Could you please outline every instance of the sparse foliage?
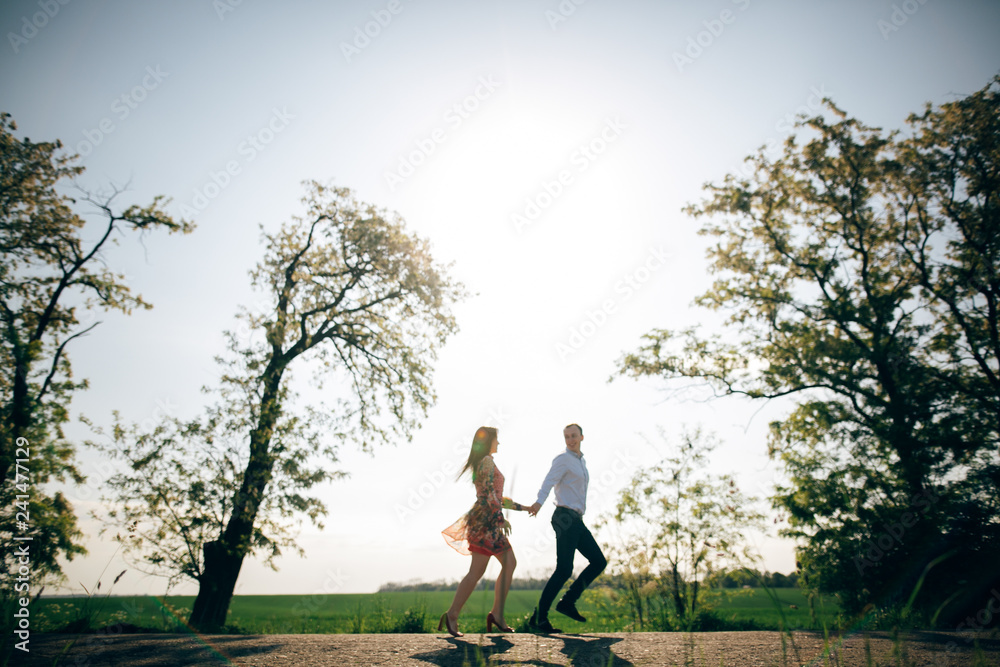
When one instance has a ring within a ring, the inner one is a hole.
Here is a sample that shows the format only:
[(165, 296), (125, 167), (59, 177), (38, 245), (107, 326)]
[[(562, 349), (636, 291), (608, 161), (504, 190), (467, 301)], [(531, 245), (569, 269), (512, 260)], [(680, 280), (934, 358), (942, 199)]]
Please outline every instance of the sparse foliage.
[(702, 584), (715, 573), (743, 566), (757, 558), (746, 542), (747, 532), (764, 529), (763, 515), (756, 506), (756, 499), (744, 494), (731, 474), (712, 474), (706, 469), (710, 455), (717, 445), (715, 439), (696, 431), (682, 435), (680, 444), (658, 464), (638, 471), (620, 493), (614, 514), (601, 520), (603, 524), (612, 524), (618, 536), (617, 543), (608, 545), (612, 574), (619, 574), (625, 586), (621, 594), (629, 601), (637, 629), (673, 629), (690, 628), (698, 614), (706, 592)]
[[(198, 581), (206, 574), (202, 545), (221, 539), (246, 467), (246, 428), (240, 424), (240, 415), (225, 404), (216, 404), (209, 409), (204, 419), (186, 422), (175, 418), (164, 420), (149, 431), (123, 423), (117, 415), (109, 432), (94, 429), (105, 438), (89, 443), (118, 461), (121, 471), (107, 480), (107, 511), (96, 517), (105, 524), (104, 532), (114, 534), (137, 570), (168, 579), (168, 589), (183, 579)], [(295, 528), (304, 516), (321, 529), (326, 507), (306, 491), (323, 482), (338, 479), (347, 473), (330, 468), (337, 460), (335, 444), (324, 430), (332, 424), (328, 415), (311, 411), (301, 418), (286, 411), (275, 428), (274, 449), (277, 459), (268, 493), (263, 498), (249, 543), (248, 555), (259, 555), (265, 563), (277, 570), (275, 560), (287, 549), (303, 554), (295, 540)]]

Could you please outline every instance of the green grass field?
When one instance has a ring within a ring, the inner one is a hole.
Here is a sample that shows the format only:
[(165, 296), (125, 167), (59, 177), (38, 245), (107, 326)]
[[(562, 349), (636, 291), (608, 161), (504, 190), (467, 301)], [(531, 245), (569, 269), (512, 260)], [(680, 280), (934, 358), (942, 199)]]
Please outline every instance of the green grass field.
[[(453, 591), (435, 592), (392, 592), (371, 594), (236, 596), (231, 603), (229, 624), (240, 631), (255, 634), (409, 632), (435, 632), (438, 619), (451, 603)], [(41, 631), (51, 631), (63, 628), (80, 616), (90, 616), (94, 628), (120, 623), (171, 631), (180, 631), (195, 599), (191, 596), (173, 596), (163, 599), (148, 597), (69, 598), (42, 598), (33, 612)], [(763, 590), (754, 589), (738, 591), (735, 596), (715, 604), (717, 616), (726, 621), (755, 621), (761, 628), (779, 629), (779, 612)], [(553, 623), (568, 632), (618, 632), (628, 629), (629, 619), (620, 611), (610, 614), (598, 591), (589, 591), (579, 605), (581, 613), (589, 618), (587, 623), (578, 623), (553, 612), (550, 617)], [(799, 589), (775, 589), (789, 628), (812, 628), (807, 599)], [(492, 591), (477, 590), (466, 604), (460, 619), (460, 629), (469, 632), (485, 632), (485, 618), (492, 605)], [(529, 614), (537, 603), (540, 591), (514, 590), (508, 595), (506, 617), (512, 626)], [(826, 607), (819, 619), (832, 629), (838, 609), (831, 601), (826, 601)]]
[(742, 621), (751, 620), (768, 629), (779, 629), (781, 623), (787, 623), (787, 629), (822, 628), (823, 624), (832, 629), (835, 625), (840, 609), (835, 600), (828, 596), (816, 605), (816, 616), (819, 627), (812, 622), (807, 597), (800, 588), (779, 588), (770, 590), (776, 598), (781, 611), (762, 589), (752, 589), (748, 591), (741, 591), (716, 607), (717, 615), (724, 620)]

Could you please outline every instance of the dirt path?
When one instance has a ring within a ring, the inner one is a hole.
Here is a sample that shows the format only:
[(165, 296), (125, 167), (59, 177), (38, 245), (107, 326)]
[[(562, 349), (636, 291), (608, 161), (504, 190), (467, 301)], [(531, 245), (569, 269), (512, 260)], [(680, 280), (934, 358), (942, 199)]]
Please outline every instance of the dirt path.
[[(351, 666), (355, 665), (416, 666), (507, 665), (611, 667), (678, 665), (697, 667), (731, 666), (735, 667), (819, 665), (840, 667), (874, 665), (955, 666), (976, 664), (972, 645), (956, 633), (919, 633), (909, 636), (903, 644), (904, 654), (899, 662), (893, 653), (894, 644), (886, 633), (873, 633), (866, 645), (865, 637), (855, 634), (836, 646), (826, 660), (822, 635), (798, 632), (783, 651), (781, 636), (773, 632), (724, 632), (693, 634), (671, 633), (630, 633), (562, 635), (470, 635), (457, 639), (440, 634), (358, 635), (141, 635), (91, 636), (42, 635), (31, 638), (29, 655), (14, 655), (13, 665), (121, 666), (245, 665), (250, 666)], [(1000, 639), (982, 640), (981, 665), (1000, 666)]]

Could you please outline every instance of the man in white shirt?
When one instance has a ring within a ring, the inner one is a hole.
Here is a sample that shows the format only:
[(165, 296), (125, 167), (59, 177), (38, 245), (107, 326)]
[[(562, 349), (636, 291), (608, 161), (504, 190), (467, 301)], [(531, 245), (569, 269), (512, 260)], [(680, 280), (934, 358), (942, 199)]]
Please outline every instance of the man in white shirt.
[(557, 563), (555, 571), (544, 588), (530, 623), (533, 628), (543, 633), (557, 633), (562, 631), (552, 627), (548, 619), (548, 612), (555, 597), (572, 574), (574, 555), (578, 550), (590, 563), (579, 575), (556, 606), (556, 611), (581, 622), (586, 620), (577, 610), (575, 605), (584, 590), (606, 568), (607, 562), (597, 542), (583, 522), (589, 476), (580, 447), (584, 438), (581, 426), (574, 423), (564, 428), (565, 451), (553, 459), (552, 465), (539, 491), (537, 501), (528, 509), (530, 516), (535, 516), (553, 488), (556, 506), (551, 522), (556, 534), (557, 550)]

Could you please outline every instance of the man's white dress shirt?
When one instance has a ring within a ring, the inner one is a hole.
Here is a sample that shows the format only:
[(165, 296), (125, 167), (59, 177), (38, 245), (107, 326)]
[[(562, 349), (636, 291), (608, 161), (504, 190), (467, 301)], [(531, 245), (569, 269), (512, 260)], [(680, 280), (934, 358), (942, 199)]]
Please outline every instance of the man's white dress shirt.
[(543, 504), (554, 486), (555, 505), (569, 508), (583, 515), (586, 509), (586, 498), (589, 481), (589, 474), (582, 453), (577, 454), (568, 449), (554, 458), (550, 470), (544, 480), (538, 494), (537, 503)]

